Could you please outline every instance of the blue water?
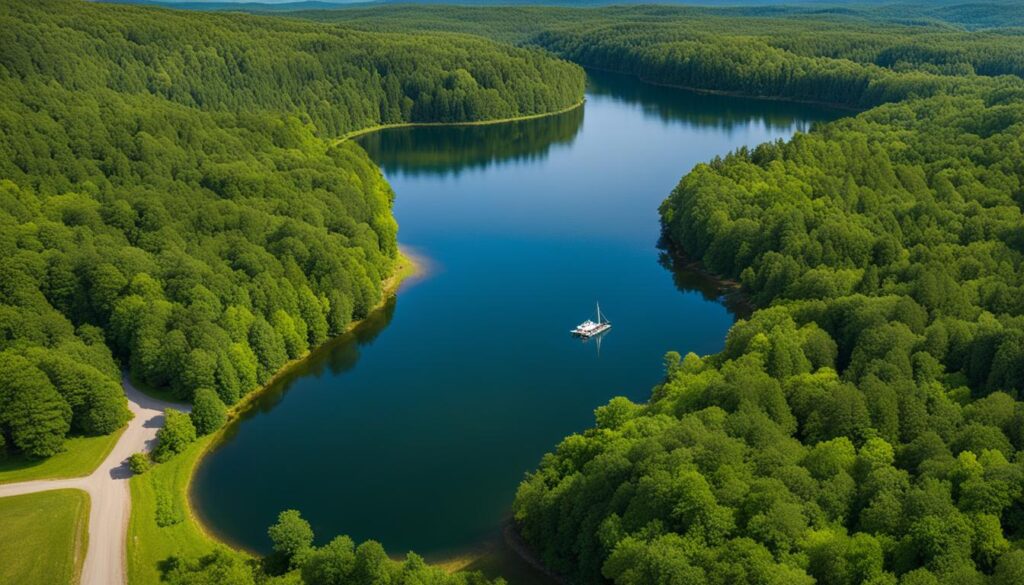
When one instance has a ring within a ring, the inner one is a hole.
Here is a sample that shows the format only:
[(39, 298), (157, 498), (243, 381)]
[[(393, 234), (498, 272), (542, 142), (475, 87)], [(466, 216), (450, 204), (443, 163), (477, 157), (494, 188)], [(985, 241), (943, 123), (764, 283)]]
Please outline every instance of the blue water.
[[(718, 351), (735, 316), (720, 300), (717, 286), (693, 273), (669, 270), (659, 248), (658, 206), (689, 168), (738, 147), (786, 137), (837, 114), (808, 106), (708, 96), (644, 85), (627, 78), (592, 73), (585, 107), (560, 116), (497, 126), (387, 130), (360, 141), (381, 167), (396, 194), (395, 208), (402, 245), (426, 258), (427, 275), (404, 286), (395, 300), (351, 335), (330, 344), (268, 391), (203, 463), (195, 479), (193, 497), (203, 519), (224, 538), (260, 552), (270, 548), (265, 529), (282, 509), (299, 508), (323, 542), (340, 533), (381, 541), (389, 551), (443, 556), (491, 538), (507, 514), (518, 483), (564, 436), (590, 427), (594, 409), (618, 394), (642, 402), (660, 378), (662, 357), (667, 350), (704, 354)], [(597, 300), (614, 326), (600, 341), (580, 342), (567, 331), (591, 315)]]

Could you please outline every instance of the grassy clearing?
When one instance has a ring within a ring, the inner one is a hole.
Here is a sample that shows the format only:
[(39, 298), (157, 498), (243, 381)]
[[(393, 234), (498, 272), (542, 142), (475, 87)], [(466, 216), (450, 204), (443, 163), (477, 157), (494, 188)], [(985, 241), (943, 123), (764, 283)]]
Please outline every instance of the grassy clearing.
[(50, 585), (56, 583), (78, 583), (87, 547), (88, 534), (89, 496), (82, 490), (66, 489), (0, 498), (0, 550), (0, 582), (22, 585)]
[(46, 459), (32, 460), (14, 456), (0, 460), (0, 484), (43, 479), (57, 479), (86, 476), (93, 472), (111, 451), (123, 432), (124, 428), (108, 435), (93, 437), (71, 437), (66, 440), (64, 451)]
[(207, 554), (217, 547), (228, 548), (205, 533), (193, 514), (188, 499), (188, 487), (193, 470), (204, 452), (215, 438), (216, 434), (199, 439), (186, 450), (169, 461), (158, 465), (145, 474), (130, 479), (132, 509), (127, 538), (128, 582), (134, 585), (155, 585), (160, 583), (160, 565), (170, 557), (190, 558)]

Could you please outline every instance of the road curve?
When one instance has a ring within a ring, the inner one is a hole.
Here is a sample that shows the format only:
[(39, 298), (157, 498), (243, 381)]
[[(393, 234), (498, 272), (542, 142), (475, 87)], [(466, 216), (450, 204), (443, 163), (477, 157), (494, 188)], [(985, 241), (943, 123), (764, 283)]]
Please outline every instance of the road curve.
[(0, 485), (0, 497), (19, 495), (50, 490), (71, 488), (86, 491), (92, 501), (88, 525), (89, 540), (80, 585), (114, 585), (126, 583), (126, 533), (130, 514), (131, 502), (128, 481), (132, 475), (127, 460), (135, 452), (152, 449), (157, 431), (163, 425), (165, 408), (187, 411), (187, 406), (158, 400), (143, 394), (125, 377), (122, 383), (133, 417), (110, 453), (92, 474), (85, 477), (55, 480), (38, 480)]

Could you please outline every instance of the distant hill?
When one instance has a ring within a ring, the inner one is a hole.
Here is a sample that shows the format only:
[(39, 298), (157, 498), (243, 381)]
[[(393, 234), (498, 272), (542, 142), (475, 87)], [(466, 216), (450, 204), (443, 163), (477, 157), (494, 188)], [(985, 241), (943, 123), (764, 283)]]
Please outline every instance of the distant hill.
[(357, 5), (364, 6), (380, 2), (380, 0), (329, 0), (279, 1), (257, 2), (222, 0), (205, 1), (201, 0), (192, 1), (156, 0), (102, 0), (103, 2), (113, 4), (130, 4), (190, 10), (259, 12), (282, 12), (335, 9), (341, 8), (347, 5)]
[[(298, 0), (267, 0), (262, 2), (246, 0), (93, 0), (107, 3), (158, 6), (195, 10), (291, 11), (326, 9), (336, 9), (347, 5), (386, 4), (443, 4), (485, 6), (536, 5), (580, 6), (642, 4), (670, 4), (712, 7), (716, 6), (731, 7), (758, 7), (771, 6), (780, 7), (813, 5), (824, 8), (842, 9), (846, 7), (857, 7), (887, 5), (919, 4), (919, 0), (912, 2), (893, 0)], [(962, 0), (939, 1), (929, 4), (921, 4), (921, 6), (943, 7), (960, 5)], [(965, 6), (985, 6), (985, 2)]]
[(300, 1), (278, 0), (255, 2), (244, 0), (101, 0), (109, 3), (146, 5), (191, 10), (258, 12), (293, 12), (317, 10), (334, 10), (357, 6), (409, 4), (443, 4), (485, 6), (538, 5), (565, 6), (587, 6), (645, 4), (665, 4), (728, 8), (741, 13), (769, 16), (783, 16), (805, 14), (821, 14), (844, 15), (905, 24), (947, 23), (971, 30), (998, 28), (1024, 28), (1024, 0), (1000, 0), (978, 1), (952, 0), (826, 0), (304, 0)]

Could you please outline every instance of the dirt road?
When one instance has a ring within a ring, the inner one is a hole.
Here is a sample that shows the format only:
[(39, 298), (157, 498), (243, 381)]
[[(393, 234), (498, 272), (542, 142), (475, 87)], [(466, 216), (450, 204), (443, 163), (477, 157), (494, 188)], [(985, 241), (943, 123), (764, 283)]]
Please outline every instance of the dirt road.
[(81, 585), (117, 585), (126, 583), (126, 535), (131, 505), (128, 481), (132, 474), (126, 461), (134, 452), (152, 449), (157, 431), (163, 424), (163, 409), (172, 408), (187, 411), (187, 406), (164, 402), (147, 396), (138, 390), (125, 377), (123, 385), (133, 417), (109, 455), (90, 476), (57, 480), (40, 480), (0, 485), (0, 497), (67, 488), (81, 489), (89, 494), (91, 501), (88, 548), (82, 572)]

